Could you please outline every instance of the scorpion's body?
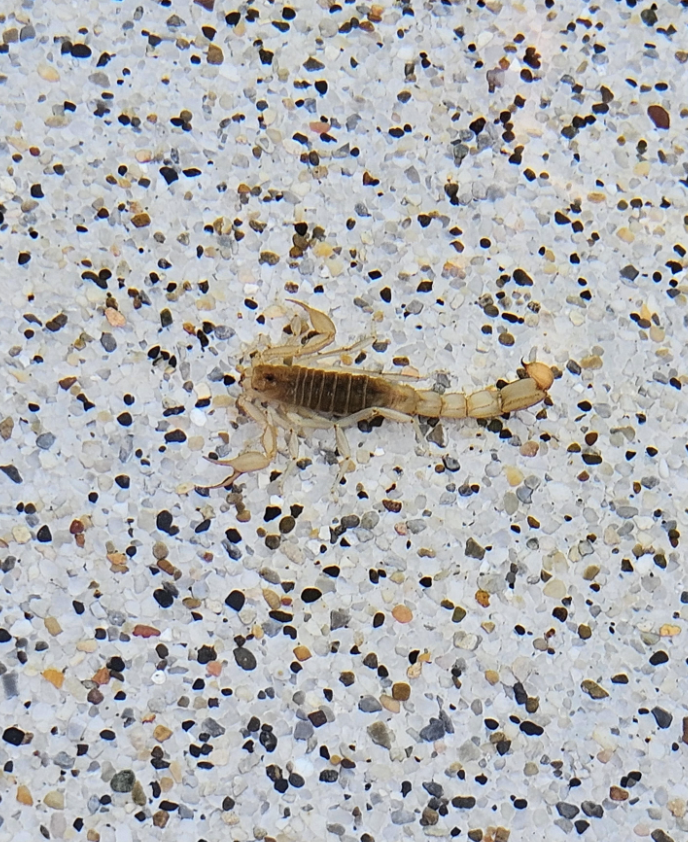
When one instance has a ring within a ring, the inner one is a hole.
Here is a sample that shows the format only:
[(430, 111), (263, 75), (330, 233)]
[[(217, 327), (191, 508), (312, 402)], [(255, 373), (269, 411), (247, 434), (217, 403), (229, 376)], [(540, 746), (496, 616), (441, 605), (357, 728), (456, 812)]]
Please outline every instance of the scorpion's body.
[(412, 421), (419, 433), (418, 416), (454, 418), (489, 418), (530, 407), (545, 400), (554, 377), (552, 369), (542, 362), (525, 363), (525, 376), (500, 388), (490, 387), (467, 395), (457, 392), (441, 394), (433, 389), (418, 389), (394, 376), (294, 364), (295, 360), (318, 360), (336, 353), (342, 354), (350, 349), (320, 354), (334, 340), (335, 330), (332, 320), (323, 312), (297, 301), (308, 315), (312, 331), (295, 319), (290, 327), (295, 342), (253, 353), (240, 379), (244, 391), (237, 403), (244, 412), (264, 426), (262, 441), (263, 452), (247, 451), (229, 460), (212, 460), (231, 467), (234, 472), (219, 485), (226, 486), (242, 474), (268, 467), (277, 453), (277, 424), (295, 430), (334, 425), (339, 453), (344, 457), (343, 471), (353, 464), (343, 427), (378, 416), (395, 421)]

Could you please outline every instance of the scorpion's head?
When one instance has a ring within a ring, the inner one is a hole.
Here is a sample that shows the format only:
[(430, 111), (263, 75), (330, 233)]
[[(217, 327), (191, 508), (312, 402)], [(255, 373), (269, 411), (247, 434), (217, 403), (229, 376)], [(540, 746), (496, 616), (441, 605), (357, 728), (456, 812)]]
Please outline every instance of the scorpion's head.
[(285, 393), (288, 389), (291, 381), (289, 367), (281, 365), (258, 364), (254, 366), (251, 372), (251, 389), (260, 394), (263, 399), (282, 401), (285, 397)]

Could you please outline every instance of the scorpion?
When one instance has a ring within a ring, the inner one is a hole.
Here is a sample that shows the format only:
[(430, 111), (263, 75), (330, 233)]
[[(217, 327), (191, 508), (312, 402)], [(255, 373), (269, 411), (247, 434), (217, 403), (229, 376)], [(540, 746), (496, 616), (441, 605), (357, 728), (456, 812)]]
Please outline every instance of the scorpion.
[(362, 346), (366, 341), (323, 353), (334, 341), (336, 329), (329, 316), (301, 301), (288, 299), (306, 312), (308, 324), (297, 316), (290, 322), (290, 329), (294, 342), (252, 352), (247, 368), (238, 367), (243, 394), (237, 400), (238, 408), (264, 427), (261, 439), (262, 451), (248, 450), (229, 460), (205, 457), (214, 464), (230, 467), (233, 471), (223, 481), (207, 488), (229, 487), (243, 474), (266, 469), (277, 455), (277, 427), (281, 426), (291, 433), (289, 444), (292, 457), (297, 458), (298, 448), (295, 430), (334, 428), (337, 447), (344, 461), (340, 476), (352, 468), (351, 453), (343, 428), (377, 417), (414, 424), (419, 435), (418, 417), (461, 419), (468, 418), (487, 419), (530, 407), (545, 400), (554, 379), (553, 369), (541, 362), (522, 362), (526, 376), (500, 387), (490, 387), (467, 395), (459, 392), (441, 394), (431, 389), (418, 389), (403, 381), (404, 375), (351, 371), (343, 369), (318, 367), (317, 363), (326, 357), (345, 354)]

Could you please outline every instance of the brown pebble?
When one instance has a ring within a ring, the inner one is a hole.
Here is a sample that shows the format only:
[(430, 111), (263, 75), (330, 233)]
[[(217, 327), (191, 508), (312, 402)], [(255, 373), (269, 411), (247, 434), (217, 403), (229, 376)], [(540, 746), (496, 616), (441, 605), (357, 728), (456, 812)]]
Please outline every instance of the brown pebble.
[(207, 62), (211, 65), (220, 65), (224, 62), (223, 52), (221, 48), (216, 45), (212, 44), (208, 46)]
[(501, 344), (507, 347), (512, 347), (515, 343), (515, 339), (511, 333), (507, 332), (503, 332), (505, 333), (500, 334), (498, 339)]
[(578, 633), (580, 638), (584, 640), (588, 639), (592, 636), (592, 632), (589, 626), (585, 624), (580, 624), (578, 628)]
[(311, 658), (311, 653), (307, 646), (302, 645), (298, 645), (293, 650), (294, 654), (298, 661), (302, 662), (307, 660)]
[(42, 672), (42, 676), (59, 690), (62, 686), (64, 681), (64, 674), (62, 671), (49, 667)]
[(150, 216), (145, 211), (140, 213), (134, 214), (131, 218), (132, 225), (137, 228), (147, 227), (151, 222)]
[(688, 717), (683, 717), (682, 724), (682, 741), (686, 744), (688, 744)]
[(87, 700), (90, 704), (95, 705), (101, 704), (104, 699), (104, 694), (97, 688), (92, 688), (87, 695)]
[(406, 701), (410, 698), (411, 688), (409, 684), (405, 682), (397, 682), (392, 685), (392, 696), (395, 700), (402, 701)]
[(172, 735), (172, 730), (166, 726), (162, 725), (157, 725), (154, 730), (153, 733), (154, 738), (159, 742), (163, 742), (169, 739)]
[(154, 826), (161, 828), (165, 827), (169, 819), (169, 813), (163, 810), (159, 810), (154, 813), (152, 818)]
[(395, 513), (399, 513), (402, 507), (401, 502), (394, 500), (387, 499), (383, 499), (382, 503), (385, 509), (390, 512)]
[(149, 638), (154, 636), (158, 636), (162, 633), (157, 628), (143, 624), (138, 624), (133, 627), (132, 634), (134, 636), (139, 636), (143, 638)]
[(670, 117), (668, 112), (660, 105), (650, 105), (647, 110), (648, 115), (657, 129), (668, 129), (670, 126)]
[(489, 607), (490, 603), (490, 595), (487, 591), (483, 590), (478, 590), (475, 595), (476, 601), (483, 607)]
[(413, 618), (413, 614), (411, 610), (405, 605), (399, 603), (392, 611), (392, 616), (400, 623), (404, 624), (410, 622)]
[(618, 802), (627, 800), (629, 796), (629, 792), (626, 790), (614, 785), (610, 786), (610, 799)]
[(581, 689), (593, 699), (601, 699), (609, 697), (609, 693), (597, 683), (589, 679), (587, 679), (582, 681), (581, 685)]
[(20, 803), (26, 806), (33, 806), (33, 798), (30, 791), (26, 785), (20, 785), (17, 787), (16, 800)]

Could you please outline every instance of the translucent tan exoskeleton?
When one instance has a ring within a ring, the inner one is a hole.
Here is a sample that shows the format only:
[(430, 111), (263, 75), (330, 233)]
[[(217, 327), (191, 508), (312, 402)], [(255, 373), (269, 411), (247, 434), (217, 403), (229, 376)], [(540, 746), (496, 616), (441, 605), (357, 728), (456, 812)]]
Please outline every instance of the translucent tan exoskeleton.
[(230, 460), (209, 460), (230, 467), (233, 472), (215, 488), (229, 485), (241, 475), (268, 467), (277, 454), (277, 426), (293, 430), (334, 426), (338, 450), (346, 462), (350, 462), (350, 451), (342, 428), (379, 416), (395, 421), (414, 423), (418, 430), (418, 416), (458, 419), (469, 418), (487, 419), (530, 407), (543, 401), (554, 380), (553, 369), (541, 362), (524, 363), (525, 377), (498, 388), (490, 387), (467, 395), (457, 392), (441, 394), (431, 389), (417, 389), (397, 376), (319, 367), (318, 361), (351, 350), (356, 346), (321, 353), (335, 338), (335, 325), (326, 314), (299, 301), (292, 301), (307, 313), (312, 330), (295, 318), (291, 326), (296, 342), (254, 353), (241, 378), (244, 392), (237, 403), (244, 412), (263, 425), (262, 451), (247, 451)]

